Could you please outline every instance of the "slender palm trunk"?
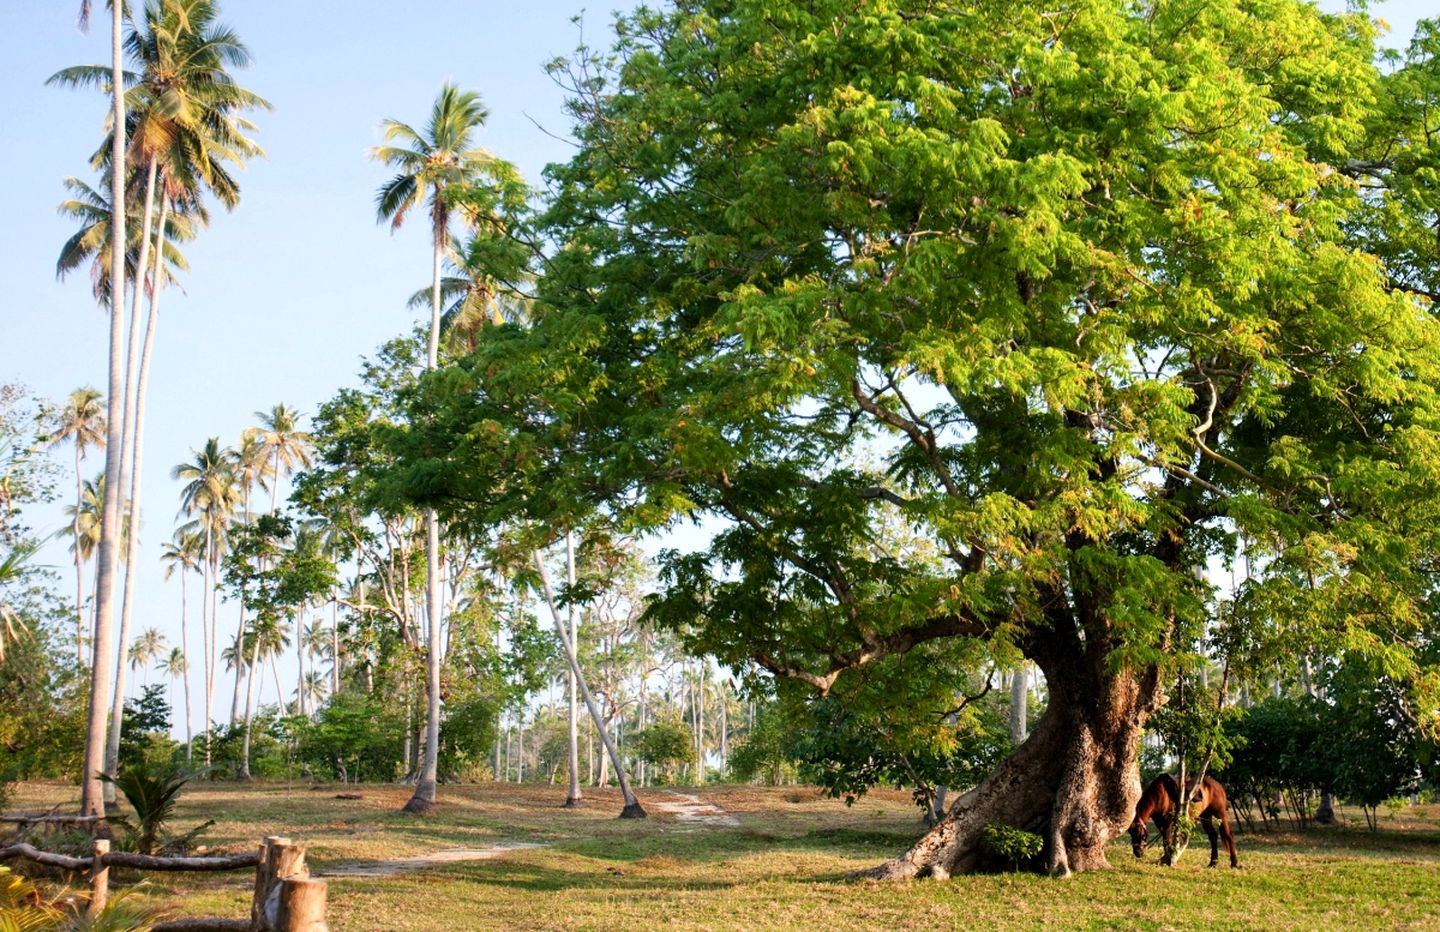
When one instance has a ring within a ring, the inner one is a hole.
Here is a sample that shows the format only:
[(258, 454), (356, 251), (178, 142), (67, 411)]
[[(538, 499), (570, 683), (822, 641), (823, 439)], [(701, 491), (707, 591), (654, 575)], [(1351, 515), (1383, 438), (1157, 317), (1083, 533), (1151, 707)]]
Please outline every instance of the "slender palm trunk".
[[(441, 707), (440, 688), (441, 658), (441, 590), (440, 543), (438, 518), (434, 509), (428, 509), (425, 516), (426, 536), (426, 599), (428, 635), (427, 666), (427, 710), (424, 757), (414, 795), (404, 807), (404, 811), (423, 812), (435, 805), (438, 768), (438, 751)], [(447, 228), (444, 213), (437, 202), (434, 230), (432, 282), (432, 310), (427, 351), (427, 369), (434, 371), (438, 366), (438, 348), (441, 306), (441, 268)]]
[(297, 657), (297, 685), (296, 698), (299, 714), (305, 715), (307, 707), (306, 698), (304, 661), (305, 657), (306, 635), (303, 620), (303, 608), (297, 611), (296, 635)]
[[(126, 653), (134, 605), (134, 588), (140, 536), (140, 507), (144, 390), (158, 310), (157, 301), (160, 284), (159, 264), (153, 280), (150, 309), (141, 347), (140, 320), (145, 280), (150, 258), (155, 186), (158, 172), (157, 160), (152, 156), (148, 164), (137, 280), (134, 284), (126, 378), (123, 435), (122, 485), (128, 473), (128, 515), (121, 615), (118, 639), (120, 650), (105, 761), (108, 772), (114, 773), (117, 769), (126, 684)], [(107, 783), (104, 790), (107, 806), (114, 802), (114, 784)]]
[[(240, 700), (242, 688), (242, 678), (253, 675), (254, 670), (239, 662), (239, 658), (243, 655), (243, 641), (246, 624), (245, 588), (242, 583), (239, 611), (239, 618), (237, 626), (234, 647), (236, 662), (230, 717), (230, 723), (232, 727), (241, 716)], [(248, 480), (244, 486), (243, 504), (242, 508), (245, 524), (250, 525), (250, 486)], [(271, 513), (274, 513), (273, 503)]]
[(75, 643), (77, 664), (84, 665), (84, 589), (84, 561), (80, 539), (79, 524), (83, 505), (82, 446), (78, 435), (75, 439), (75, 468), (77, 497), (75, 515), (72, 524), (72, 537), (74, 545), (76, 576), (76, 616)]
[(704, 722), (706, 665), (702, 657), (697, 666), (697, 683), (695, 696), (696, 706), (696, 730), (697, 746), (696, 769), (696, 785), (703, 785), (705, 781), (705, 726)]
[(204, 589), (202, 593), (202, 627), (204, 659), (205, 695), (204, 709), (205, 765), (208, 771), (212, 764), (211, 731), (213, 724), (213, 702), (216, 656), (216, 628), (214, 614), (213, 583), (213, 568), (215, 564), (212, 554), (215, 547), (214, 530), (208, 515), (202, 515), (206, 520), (206, 544), (205, 561), (202, 574)]
[[(242, 753), (238, 778), (242, 780), (249, 780), (251, 776), (249, 767), (252, 721), (256, 703), (256, 677), (254, 672), (259, 661), (260, 639), (257, 632), (252, 638), (252, 647), (248, 665), (250, 671), (247, 678), (246, 701), (243, 723)], [(241, 660), (241, 654), (237, 653), (237, 670), (244, 665)]]
[(270, 653), (269, 660), (269, 664), (272, 674), (272, 678), (276, 689), (278, 710), (281, 715), (287, 714), (287, 710), (280, 679), (278, 671), (278, 663), (279, 651), (278, 648)]
[[(111, 90), (113, 103), (111, 169), (111, 274), (107, 414), (106, 480), (108, 490), (121, 488), (123, 396), (123, 355), (125, 276), (125, 117), (123, 59), (123, 3), (112, 3), (112, 61)], [(114, 578), (118, 565), (121, 524), (119, 493), (107, 495), (102, 515), (101, 535), (97, 556), (98, 563), (91, 680), (84, 756), (82, 766), (81, 814), (103, 816), (103, 782), (99, 779), (103, 767), (108, 705), (111, 698), (110, 672), (113, 664)]]
[[(579, 775), (578, 732), (578, 702), (575, 674), (567, 669), (568, 703), (568, 757), (569, 781), (565, 808), (579, 806), (582, 800)], [(573, 588), (577, 580), (573, 533), (566, 532), (567, 576), (568, 584)], [(570, 640), (572, 644), (578, 644), (577, 614), (573, 599), (567, 608)]]
[(1017, 747), (1028, 738), (1028, 662), (1023, 661), (1012, 673), (1011, 684), (1011, 701), (1009, 721), (1009, 728), (1012, 745)]
[(341, 657), (338, 633), (338, 605), (332, 602), (331, 623), (330, 633), (331, 643), (331, 697), (338, 695)]
[(646, 812), (634, 794), (616, 746), (606, 730), (603, 718), (586, 684), (578, 662), (578, 657), (557, 607), (548, 572), (540, 553), (536, 551), (533, 556), (556, 631), (560, 639), (580, 693), (615, 769), (624, 802), (620, 818), (646, 818)]
[(188, 630), (186, 580), (187, 571), (182, 564), (181, 569), (182, 607), (182, 622), (181, 626), (182, 642), (182, 652), (186, 661), (182, 672), (186, 721), (186, 741), (185, 756), (187, 768), (191, 763), (193, 754), (193, 722), (192, 718), (189, 674), (190, 666), (190, 656), (188, 650)]

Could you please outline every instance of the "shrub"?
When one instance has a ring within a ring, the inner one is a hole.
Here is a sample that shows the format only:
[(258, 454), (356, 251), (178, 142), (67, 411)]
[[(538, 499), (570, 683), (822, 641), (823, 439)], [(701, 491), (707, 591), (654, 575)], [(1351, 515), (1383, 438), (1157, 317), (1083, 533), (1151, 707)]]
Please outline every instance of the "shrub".
[(1018, 870), (1019, 864), (1036, 858), (1042, 852), (1044, 842), (1040, 835), (998, 822), (991, 822), (986, 824), (982, 832), (981, 845), (990, 854), (1009, 863), (1013, 870)]

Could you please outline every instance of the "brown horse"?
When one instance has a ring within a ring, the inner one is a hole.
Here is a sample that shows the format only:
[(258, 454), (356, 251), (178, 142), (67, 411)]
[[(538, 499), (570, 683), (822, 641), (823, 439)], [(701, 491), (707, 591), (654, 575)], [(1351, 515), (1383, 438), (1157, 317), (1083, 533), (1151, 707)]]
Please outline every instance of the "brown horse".
[[(1153, 820), (1163, 839), (1165, 852), (1160, 863), (1169, 865), (1172, 859), (1176, 818), (1180, 796), (1178, 782), (1170, 774), (1161, 774), (1146, 787), (1136, 807), (1135, 817), (1129, 829), (1134, 857), (1142, 859), (1148, 842), (1146, 822)], [(1190, 781), (1188, 796), (1190, 818), (1200, 821), (1211, 843), (1210, 868), (1218, 864), (1218, 839), (1223, 838), (1232, 868), (1239, 866), (1232, 832), (1228, 820), (1228, 802), (1223, 785), (1208, 775), (1199, 781)], [(1218, 833), (1214, 822), (1219, 819)]]

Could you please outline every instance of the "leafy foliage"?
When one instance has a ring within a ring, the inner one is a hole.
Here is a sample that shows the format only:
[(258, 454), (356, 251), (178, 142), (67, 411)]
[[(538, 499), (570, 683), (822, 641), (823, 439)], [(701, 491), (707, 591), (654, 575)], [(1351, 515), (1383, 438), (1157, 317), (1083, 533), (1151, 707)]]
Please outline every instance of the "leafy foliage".
[(994, 856), (1007, 862), (1017, 871), (1020, 864), (1038, 857), (1043, 848), (1044, 840), (1040, 835), (1001, 823), (991, 822), (985, 825), (981, 837), (981, 843), (985, 850)]
[(695, 763), (695, 746), (692, 731), (677, 717), (656, 719), (631, 736), (631, 749), (637, 758), (663, 769), (667, 781), (673, 781), (677, 767)]
[(178, 744), (169, 739), (171, 724), (171, 705), (165, 697), (166, 687), (162, 683), (143, 687), (141, 697), (125, 703), (125, 712), (122, 719), (119, 752), (119, 766), (124, 767), (146, 760), (153, 764), (167, 764)]
[[(647, 619), (740, 672), (759, 668), (839, 698), (858, 723), (884, 721), (898, 683), (914, 678), (923, 697), (960, 694), (976, 654), (1034, 659), (1069, 709), (1136, 694), (1135, 726), (1179, 669), (1195, 665), (1212, 597), (1198, 570), (1247, 541), (1261, 563), (1234, 629), (1254, 637), (1250, 659), (1298, 642), (1375, 659), (1391, 675), (1418, 681), (1419, 645), (1430, 637), (1440, 476), (1440, 324), (1416, 294), (1395, 287), (1400, 260), (1374, 243), (1395, 228), (1368, 221), (1376, 204), (1427, 224), (1430, 210), (1395, 175), (1355, 167), (1385, 146), (1427, 160), (1429, 136), (1386, 130), (1385, 96), (1402, 88), (1374, 66), (1372, 27), (1362, 12), (1328, 16), (1307, 3), (1071, 4), (1062, 18), (1038, 1), (986, 6), (828, 0), (803, 6), (702, 0), (620, 18), (615, 46), (556, 66), (579, 122), (576, 157), (551, 171), (553, 194), (539, 234), (557, 248), (544, 264), (532, 325), (487, 327), (469, 357), (419, 383), (408, 426), (385, 439), (399, 496), (476, 530), (515, 520), (571, 526), (592, 519), (652, 531), (699, 519), (715, 530), (704, 542), (668, 553)], [(909, 758), (920, 730), (898, 729), (882, 739)]]

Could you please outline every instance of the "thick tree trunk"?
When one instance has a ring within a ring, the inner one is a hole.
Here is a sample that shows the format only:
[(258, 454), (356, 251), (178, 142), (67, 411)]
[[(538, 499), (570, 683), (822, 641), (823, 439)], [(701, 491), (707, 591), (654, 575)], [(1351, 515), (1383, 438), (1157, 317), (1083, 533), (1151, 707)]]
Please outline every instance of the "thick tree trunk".
[(1105, 673), (1103, 659), (1090, 664), (1040, 664), (1049, 684), (1050, 701), (1030, 737), (977, 788), (959, 798), (946, 816), (903, 855), (867, 871), (860, 876), (896, 880), (927, 876), (944, 878), (954, 874), (1007, 866), (988, 856), (980, 841), (986, 823), (996, 822), (1038, 833), (1045, 841), (1041, 865), (1053, 876), (1109, 867), (1104, 847), (1129, 826), (1141, 788), (1136, 758), (1143, 725), (1158, 697), (1154, 671), (1141, 675)]

